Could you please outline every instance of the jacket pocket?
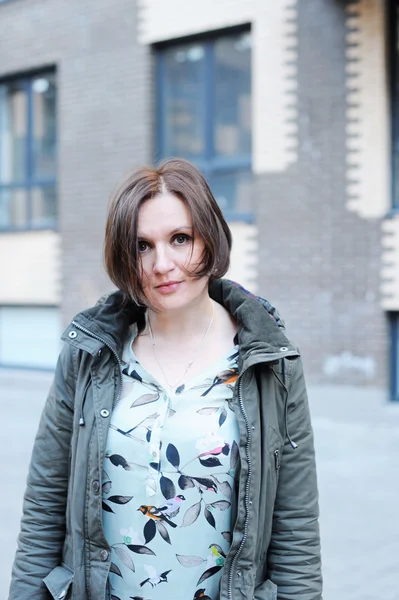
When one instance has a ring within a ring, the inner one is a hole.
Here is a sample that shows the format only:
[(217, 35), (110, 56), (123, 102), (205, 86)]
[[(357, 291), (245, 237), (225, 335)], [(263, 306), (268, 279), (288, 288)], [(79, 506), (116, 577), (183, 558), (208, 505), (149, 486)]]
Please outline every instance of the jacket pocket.
[(269, 578), (260, 585), (255, 588), (254, 595), (254, 600), (277, 600), (277, 585), (273, 583)]
[(74, 575), (73, 571), (64, 565), (61, 565), (54, 568), (43, 580), (46, 586), (55, 600), (66, 600), (68, 596), (73, 580)]

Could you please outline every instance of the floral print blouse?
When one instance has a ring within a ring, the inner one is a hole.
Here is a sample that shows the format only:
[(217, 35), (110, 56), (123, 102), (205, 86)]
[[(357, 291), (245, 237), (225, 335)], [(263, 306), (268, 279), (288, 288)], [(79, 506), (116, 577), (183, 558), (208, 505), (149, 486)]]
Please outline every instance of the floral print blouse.
[(238, 376), (237, 360), (238, 346), (232, 347), (231, 352), (172, 392), (165, 389), (137, 361), (132, 350), (132, 343), (137, 333), (137, 325), (132, 325), (123, 353), (123, 385), (121, 399), (112, 413), (106, 448), (102, 483), (104, 532), (111, 549), (111, 565), (108, 584), (110, 600), (189, 600), (193, 599), (218, 600), (220, 580), (225, 559), (231, 543), (232, 531), (236, 515), (235, 479), (239, 466), (238, 442), (239, 438), (238, 426), (231, 404), (234, 386)]

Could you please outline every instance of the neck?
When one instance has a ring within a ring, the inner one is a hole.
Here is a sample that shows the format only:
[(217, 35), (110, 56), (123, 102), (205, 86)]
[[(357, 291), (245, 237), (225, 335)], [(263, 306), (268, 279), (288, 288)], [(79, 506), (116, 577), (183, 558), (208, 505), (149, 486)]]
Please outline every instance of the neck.
[(148, 315), (154, 334), (158, 340), (175, 340), (186, 339), (199, 335), (203, 335), (204, 331), (208, 326), (214, 310), (213, 302), (207, 293), (182, 310), (158, 312), (148, 309)]

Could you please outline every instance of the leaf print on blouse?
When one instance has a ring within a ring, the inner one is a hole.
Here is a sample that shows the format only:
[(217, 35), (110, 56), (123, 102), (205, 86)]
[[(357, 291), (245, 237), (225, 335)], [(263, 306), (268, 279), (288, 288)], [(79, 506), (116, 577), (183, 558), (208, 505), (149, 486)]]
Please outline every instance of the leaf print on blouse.
[[(120, 530), (123, 537), (123, 542), (119, 542), (111, 545), (112, 550), (116, 556), (126, 568), (135, 573), (135, 567), (131, 554), (132, 553), (143, 555), (157, 556), (155, 553), (144, 545), (142, 540), (139, 535), (131, 528), (128, 530)], [(120, 566), (116, 565), (121, 573), (121, 578), (123, 575)], [(114, 570), (113, 573), (118, 574)]]
[(111, 464), (117, 467), (121, 466), (124, 470), (128, 471), (132, 471), (134, 466), (135, 466), (135, 463), (129, 462), (122, 456), (118, 454), (112, 454), (107, 451), (105, 455), (105, 458), (110, 460)]
[[(224, 442), (223, 438), (211, 433), (200, 439), (196, 445), (197, 449), (204, 451), (187, 463), (184, 467), (180, 468), (180, 456), (176, 447), (172, 444), (168, 444), (166, 451), (167, 460), (176, 470), (179, 475), (178, 484), (181, 490), (196, 488), (200, 497), (199, 501), (188, 508), (183, 517), (180, 527), (184, 528), (193, 524), (201, 514), (202, 507), (204, 507), (204, 518), (216, 530), (216, 522), (212, 513), (215, 509), (220, 510), (226, 510), (231, 506), (231, 502), (226, 500), (221, 500), (213, 502), (207, 502), (204, 497), (204, 492), (211, 492), (216, 493), (218, 490), (231, 501), (233, 491), (228, 481), (220, 481), (213, 475), (207, 477), (192, 476), (182, 471), (197, 458), (203, 466), (209, 467), (221, 466), (222, 464), (216, 456), (221, 455), (227, 456), (230, 451), (230, 445)], [(162, 475), (160, 482), (161, 491), (168, 501), (165, 506), (157, 509), (160, 514), (172, 516), (177, 514), (176, 509), (180, 509), (181, 504), (185, 499), (184, 495), (175, 495), (175, 487), (172, 481)], [(234, 456), (230, 460), (230, 468), (226, 475), (234, 476), (234, 468), (238, 455), (233, 442)]]
[(133, 427), (125, 431), (116, 426), (111, 422), (109, 426), (110, 428), (124, 436), (134, 440), (141, 444), (144, 444), (144, 440), (140, 437), (135, 436), (132, 432), (140, 428), (146, 428), (146, 439), (148, 443), (151, 437), (152, 429), (154, 423), (159, 416), (159, 413), (153, 413), (143, 419)]
[(103, 510), (107, 512), (114, 513), (111, 507), (108, 503), (110, 502), (114, 504), (120, 505), (124, 505), (132, 500), (133, 496), (113, 495), (107, 497), (112, 487), (112, 483), (108, 475), (104, 469), (102, 472), (102, 494), (103, 492), (102, 501), (102, 506)]
[[(205, 407), (203, 408), (198, 410), (197, 413), (199, 414), (208, 416), (212, 414), (219, 414), (219, 420), (218, 418), (219, 426), (220, 428), (226, 420), (227, 416), (227, 412), (225, 408), (223, 407)], [(226, 400), (229, 406), (230, 399)]]
[(225, 370), (218, 374), (214, 379), (212, 384), (201, 396), (203, 397), (209, 394), (214, 387), (222, 384), (226, 385), (235, 383), (238, 378), (238, 367), (233, 367), (233, 368)]
[(221, 570), (225, 563), (226, 555), (221, 547), (217, 544), (212, 544), (208, 547), (210, 551), (206, 559), (198, 556), (187, 556), (176, 554), (176, 558), (182, 566), (189, 568), (198, 566), (201, 564), (206, 563), (206, 569), (200, 577), (196, 585), (200, 585), (204, 581)]
[(123, 578), (122, 574), (118, 566), (111, 562), (110, 568), (110, 572), (115, 574)]
[(103, 495), (107, 495), (110, 491), (112, 486), (112, 483), (108, 475), (104, 469), (102, 471), (102, 491)]
[[(129, 497), (125, 496), (112, 496), (107, 498), (106, 497), (106, 501), (121, 505), (126, 504), (134, 497), (132, 496)], [(114, 513), (112, 509), (103, 499), (102, 502), (102, 506), (103, 510), (107, 512)]]
[(145, 394), (136, 399), (131, 405), (130, 408), (132, 408), (145, 405), (150, 403), (155, 402), (159, 399), (159, 393), (154, 393), (152, 394)]
[(172, 570), (168, 570), (160, 574), (158, 574), (153, 566), (149, 565), (144, 565), (144, 567), (147, 572), (149, 576), (148, 578), (140, 583), (140, 587), (143, 587), (148, 582), (151, 586), (153, 588), (160, 584), (164, 582), (168, 583), (167, 576)]

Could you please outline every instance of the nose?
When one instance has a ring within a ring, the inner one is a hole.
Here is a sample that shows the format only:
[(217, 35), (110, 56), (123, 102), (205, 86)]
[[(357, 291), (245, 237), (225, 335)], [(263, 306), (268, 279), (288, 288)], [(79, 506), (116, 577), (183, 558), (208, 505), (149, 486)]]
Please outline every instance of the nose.
[(170, 272), (174, 268), (174, 264), (169, 252), (167, 248), (163, 247), (157, 247), (155, 250), (154, 258), (153, 271), (158, 274), (164, 274)]

